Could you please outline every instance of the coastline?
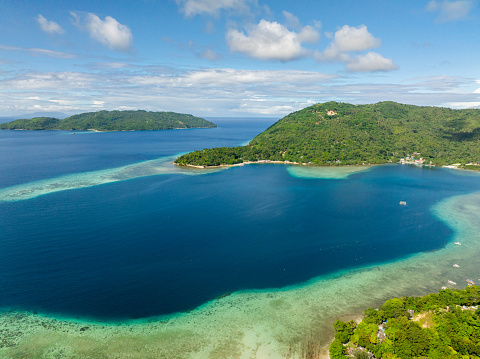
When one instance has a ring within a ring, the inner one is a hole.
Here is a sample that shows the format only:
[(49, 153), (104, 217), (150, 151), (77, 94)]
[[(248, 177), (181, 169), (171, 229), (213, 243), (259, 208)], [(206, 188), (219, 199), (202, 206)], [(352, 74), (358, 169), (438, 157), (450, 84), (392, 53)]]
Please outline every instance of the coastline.
[(33, 130), (17, 128), (11, 129), (0, 129), (0, 131), (58, 131), (75, 132), (73, 131), (80, 132), (101, 132), (99, 133), (108, 132), (123, 132), (146, 131), (156, 131), (175, 130), (198, 129), (203, 129), (218, 128), (218, 125), (210, 127), (181, 127), (177, 128), (155, 129), (137, 129), (113, 130), (109, 130), (87, 129), (50, 129), (41, 129)]
[(380, 164), (374, 164), (352, 165), (336, 165), (332, 166), (328, 165), (324, 166), (320, 166), (307, 163), (302, 163), (287, 161), (263, 160), (257, 161), (246, 161), (241, 163), (235, 164), (223, 164), (216, 166), (209, 166), (203, 165), (205, 166), (186, 164), (178, 164), (173, 162), (174, 165), (181, 167), (189, 167), (201, 169), (217, 168), (221, 168), (225, 167), (227, 168), (232, 167), (236, 167), (251, 164), (280, 164), (291, 165), (306, 166), (316, 168), (325, 168), (348, 167), (352, 167), (371, 166), (382, 165)]
[[(270, 290), (236, 292), (226, 297), (211, 301), (188, 313), (121, 323), (101, 323), (84, 320), (67, 320), (39, 315), (17, 312), (5, 312), (0, 317), (0, 326), (6, 334), (0, 353), (13, 358), (21, 354), (33, 357), (62, 355), (66, 357), (103, 357), (108, 356), (140, 358), (147, 357), (166, 357), (199, 358), (222, 357), (256, 358), (273, 357), (302, 358), (310, 347), (323, 358), (328, 356), (327, 349), (333, 335), (332, 323), (336, 318), (348, 320), (360, 317), (364, 309), (381, 304), (385, 300), (395, 296), (422, 295), (439, 290), (449, 279), (459, 283), (458, 287), (466, 286), (465, 278), (478, 276), (477, 259), (480, 252), (478, 213), (480, 209), (480, 192), (449, 198), (438, 203), (432, 210), (440, 219), (448, 224), (455, 232), (446, 247), (434, 252), (416, 254), (395, 262), (379, 264), (317, 278), (296, 286)], [(461, 263), (461, 268), (453, 268), (452, 263)], [(455, 246), (454, 241), (462, 241), (462, 246)]]

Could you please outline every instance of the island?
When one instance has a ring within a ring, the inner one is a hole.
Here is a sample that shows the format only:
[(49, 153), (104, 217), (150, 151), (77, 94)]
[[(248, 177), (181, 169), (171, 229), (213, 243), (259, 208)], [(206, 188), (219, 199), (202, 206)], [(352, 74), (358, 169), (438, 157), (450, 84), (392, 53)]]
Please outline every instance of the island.
[(245, 146), (212, 148), (195, 151), (181, 156), (174, 161), (177, 165), (202, 167), (235, 165), (256, 162), (267, 162), (325, 166), (394, 163), (411, 156), (422, 156), (421, 164), (437, 166), (449, 165), (454, 163), (476, 169), (480, 160), (480, 109), (453, 110), (448, 108), (407, 105), (394, 102), (382, 102), (374, 104), (358, 105), (336, 102), (327, 102), (314, 105), (290, 114), (280, 120), (254, 138)]
[(103, 111), (83, 113), (71, 116), (64, 119), (60, 119), (51, 117), (37, 117), (30, 119), (19, 119), (8, 123), (0, 124), (0, 129), (5, 130), (59, 130), (82, 131), (88, 130), (103, 131), (133, 131), (156, 130), (198, 128), (208, 128), (217, 127), (217, 125), (204, 119), (188, 114), (183, 114), (171, 112), (153, 112), (141, 110), (133, 111), (127, 110), (125, 111)]
[(427, 358), (439, 359), (452, 358), (478, 358), (480, 354), (480, 286), (469, 285), (465, 290), (449, 289), (444, 289), (435, 294), (431, 294), (421, 297), (406, 297), (389, 299), (378, 309), (370, 308), (365, 310), (363, 320), (358, 324), (353, 321), (345, 322), (338, 320), (334, 322), (335, 338), (329, 347), (330, 359), (343, 359), (347, 356), (357, 358), (388, 358), (392, 359)]

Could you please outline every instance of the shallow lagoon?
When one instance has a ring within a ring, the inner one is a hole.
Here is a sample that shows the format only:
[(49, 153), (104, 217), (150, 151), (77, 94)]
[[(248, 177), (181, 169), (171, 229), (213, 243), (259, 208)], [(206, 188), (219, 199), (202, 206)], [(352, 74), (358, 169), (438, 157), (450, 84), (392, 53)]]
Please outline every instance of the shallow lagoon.
[[(462, 172), (383, 165), (339, 180), (291, 176), (291, 167), (280, 165), (251, 165), (198, 176), (186, 176), (181, 173), (149, 173), (143, 165), (156, 158), (128, 163), (122, 157), (108, 171), (130, 168), (141, 169), (130, 180), (63, 191), (2, 204), (2, 286), (7, 289), (1, 299), (5, 312), (0, 325), (6, 332), (6, 345), (20, 343), (12, 348), (3, 347), (4, 354), (83, 356), (184, 357), (301, 357), (309, 347), (318, 350), (330, 340), (332, 318), (356, 316), (364, 309), (395, 295), (420, 294), (437, 290), (451, 279), (464, 286), (466, 277), (477, 277), (478, 240), (474, 236), (478, 209), (476, 195), (461, 196), (480, 189), (476, 175), (458, 176)], [(99, 166), (80, 173), (63, 173), (38, 179), (61, 185), (65, 176), (87, 176), (90, 180), (107, 168)], [(184, 314), (157, 317), (154, 315), (186, 310)], [(241, 143), (249, 138), (232, 138), (227, 141)], [(407, 207), (399, 206), (399, 200), (407, 200)], [(188, 205), (175, 207), (179, 199)], [(452, 245), (459, 237), (463, 246)], [(24, 309), (44, 314), (25, 314)], [(53, 317), (71, 318), (63, 322)], [(169, 154), (158, 152), (158, 159)]]

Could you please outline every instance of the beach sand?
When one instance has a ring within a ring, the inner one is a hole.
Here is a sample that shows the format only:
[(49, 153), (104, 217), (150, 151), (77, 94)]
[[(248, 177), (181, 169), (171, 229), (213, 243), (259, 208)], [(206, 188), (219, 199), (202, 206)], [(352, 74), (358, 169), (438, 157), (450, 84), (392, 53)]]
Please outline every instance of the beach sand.
[[(480, 251), (480, 220), (480, 193), (450, 198), (438, 203), (432, 210), (456, 232), (446, 248), (433, 252), (417, 254), (393, 263), (381, 264), (313, 279), (302, 285), (274, 290), (236, 292), (228, 296), (210, 302), (188, 313), (121, 323), (101, 323), (84, 320), (66, 320), (28, 313), (6, 312), (0, 316), (0, 358), (228, 358), (328, 358), (328, 346), (333, 337), (333, 323), (336, 318), (345, 320), (359, 319), (364, 309), (378, 306), (387, 299), (395, 296), (420, 295), (438, 291), (442, 286), (449, 286), (448, 279), (458, 283), (458, 289), (466, 286), (466, 278), (477, 280), (480, 276), (478, 262)], [(453, 263), (458, 263), (460, 268), (453, 268)], [(456, 240), (461, 242), (461, 246), (455, 245)]]
[(356, 166), (321, 166), (323, 167), (315, 166), (289, 166), (287, 169), (290, 174), (291, 175), (298, 178), (327, 179), (345, 179), (352, 174), (359, 172), (367, 171), (373, 167), (372, 165), (360, 165)]

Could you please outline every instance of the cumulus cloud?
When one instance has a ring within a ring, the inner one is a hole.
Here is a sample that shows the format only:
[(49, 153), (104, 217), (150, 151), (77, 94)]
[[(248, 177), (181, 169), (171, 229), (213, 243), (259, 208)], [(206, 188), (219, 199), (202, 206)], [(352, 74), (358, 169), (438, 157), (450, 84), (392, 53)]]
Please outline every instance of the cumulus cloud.
[(381, 46), (381, 40), (370, 34), (366, 26), (362, 25), (358, 27), (353, 27), (345, 25), (333, 34), (329, 34), (327, 37), (332, 38), (331, 42), (323, 52), (316, 51), (314, 55), (315, 60), (319, 62), (338, 62), (345, 63), (347, 70), (353, 72), (364, 72), (389, 71), (399, 68), (394, 63), (392, 59), (388, 59), (377, 53), (373, 52), (369, 52), (365, 54), (356, 54), (353, 58), (351, 53), (357, 53)]
[(186, 17), (190, 17), (201, 14), (214, 15), (214, 16), (219, 14), (220, 10), (227, 9), (225, 10), (230, 10), (236, 13), (243, 13), (248, 12), (250, 8), (250, 4), (255, 4), (257, 0), (176, 0), (177, 5), (179, 6), (181, 11)]
[(364, 25), (357, 27), (352, 27), (345, 25), (334, 34), (334, 42), (335, 44), (341, 52), (362, 51), (381, 46), (381, 40), (372, 36), (368, 31), (367, 27)]
[(40, 26), (41, 30), (49, 34), (63, 34), (64, 32), (63, 28), (58, 24), (55, 22), (47, 20), (45, 17), (40, 14), (37, 17), (37, 21)]
[(328, 47), (322, 52), (317, 52), (315, 55), (316, 60), (320, 62), (345, 62), (350, 60), (349, 52), (356, 52), (363, 51), (380, 46), (381, 40), (372, 36), (368, 31), (367, 27), (364, 25), (357, 27), (353, 27), (345, 25), (337, 31), (336, 31), (334, 35), (327, 36), (333, 39)]
[(88, 12), (85, 16), (81, 16), (78, 12), (70, 12), (74, 19), (74, 23), (79, 27), (88, 31), (92, 38), (113, 50), (129, 51), (133, 42), (133, 37), (129, 27), (120, 23), (112, 17), (106, 16), (104, 20), (100, 19), (97, 15)]
[(473, 8), (474, 6), (474, 2), (470, 0), (466, 0), (452, 1), (447, 0), (439, 1), (431, 0), (427, 5), (426, 10), (430, 12), (438, 12), (439, 14), (437, 21), (442, 22), (456, 21), (465, 19)]
[(319, 39), (319, 33), (312, 26), (304, 26), (299, 32), (290, 31), (287, 27), (276, 22), (272, 22), (262, 19), (259, 24), (249, 27), (246, 34), (235, 29), (229, 29), (226, 36), (227, 42), (232, 52), (239, 52), (258, 59), (265, 60), (270, 60), (289, 61), (310, 55), (310, 51), (303, 47), (303, 43), (316, 43)]
[(392, 59), (388, 59), (377, 53), (373, 52), (368, 52), (367, 54), (361, 55), (357, 55), (346, 63), (346, 67), (348, 71), (357, 72), (368, 72), (385, 71), (389, 71), (394, 70), (398, 68), (394, 63)]

